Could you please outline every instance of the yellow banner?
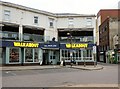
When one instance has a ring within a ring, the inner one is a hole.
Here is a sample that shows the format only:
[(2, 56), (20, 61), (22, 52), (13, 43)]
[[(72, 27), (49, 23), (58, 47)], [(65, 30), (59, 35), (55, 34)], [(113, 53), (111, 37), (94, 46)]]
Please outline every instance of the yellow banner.
[(17, 47), (27, 47), (38, 48), (39, 44), (37, 43), (32, 43), (20, 42), (14, 42), (14, 46)]
[(80, 43), (76, 44), (78, 43), (74, 44), (69, 44), (71, 43), (67, 44), (66, 43), (66, 48), (87, 48), (88, 46), (88, 44), (80, 44), (82, 43), (78, 44)]

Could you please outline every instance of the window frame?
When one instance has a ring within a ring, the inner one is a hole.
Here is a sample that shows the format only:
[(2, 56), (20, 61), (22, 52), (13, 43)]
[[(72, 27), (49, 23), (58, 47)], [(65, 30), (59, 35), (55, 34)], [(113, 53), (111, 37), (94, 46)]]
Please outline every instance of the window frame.
[(4, 20), (9, 21), (10, 21), (11, 11), (9, 10), (4, 10)]
[(38, 16), (34, 16), (34, 24), (38, 24), (39, 22), (39, 17)]
[(54, 28), (54, 19), (53, 18), (49, 18), (49, 26), (50, 28)]
[(68, 24), (69, 26), (73, 26), (74, 24), (74, 18), (68, 18)]
[(86, 26), (92, 26), (92, 18), (86, 18)]

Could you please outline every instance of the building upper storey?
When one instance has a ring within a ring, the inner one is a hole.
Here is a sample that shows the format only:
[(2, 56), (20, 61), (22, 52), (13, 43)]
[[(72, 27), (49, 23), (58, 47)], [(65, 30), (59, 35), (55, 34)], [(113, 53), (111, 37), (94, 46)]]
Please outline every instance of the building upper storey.
[(27, 7), (16, 4), (11, 3), (7, 2), (0, 1), (0, 14), (3, 16), (0, 16), (0, 22), (1, 22), (5, 23), (4, 22), (16, 24), (21, 25), (19, 24), (38, 27), (47, 29), (52, 28), (54, 28), (54, 30), (58, 28), (95, 28), (95, 17), (97, 16), (93, 15), (85, 15), (81, 14), (65, 13), (53, 13), (45, 11), (40, 10)]

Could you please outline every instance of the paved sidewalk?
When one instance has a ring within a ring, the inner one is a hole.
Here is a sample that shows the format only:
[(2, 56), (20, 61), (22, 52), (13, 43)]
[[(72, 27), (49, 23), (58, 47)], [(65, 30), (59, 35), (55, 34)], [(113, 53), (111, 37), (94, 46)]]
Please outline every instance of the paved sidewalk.
[(9, 71), (14, 71), (27, 70), (38, 70), (49, 69), (53, 69), (66, 68), (72, 68), (76, 69), (89, 70), (99, 70), (103, 69), (103, 66), (102, 65), (98, 65), (94, 67), (94, 65), (90, 66), (87, 65), (85, 68), (83, 65), (79, 65), (73, 66), (72, 67), (69, 65), (64, 66), (56, 65), (49, 65), (43, 66), (37, 65), (39, 66), (6, 66), (0, 67), (0, 70)]
[(98, 66), (90, 65), (92, 66), (87, 65), (85, 66), (82, 65), (78, 66), (71, 66), (76, 69), (89, 70), (100, 70), (104, 68), (102, 65), (96, 65)]
[(65, 85), (57, 86), (58, 87), (101, 87), (105, 88), (106, 87), (110, 87), (110, 89), (113, 87), (115, 88), (113, 89), (118, 89), (119, 85), (117, 84), (82, 84), (76, 85), (69, 84)]

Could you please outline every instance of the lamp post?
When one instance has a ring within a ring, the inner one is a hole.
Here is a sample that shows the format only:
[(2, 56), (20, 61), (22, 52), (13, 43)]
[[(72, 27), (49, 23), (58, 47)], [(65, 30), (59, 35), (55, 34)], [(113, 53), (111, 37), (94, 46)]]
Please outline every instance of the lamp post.
[[(70, 60), (72, 63), (72, 54), (73, 56), (72, 51), (72, 36), (71, 31), (66, 34), (70, 37)], [(72, 64), (71, 62), (71, 66), (72, 68)]]

